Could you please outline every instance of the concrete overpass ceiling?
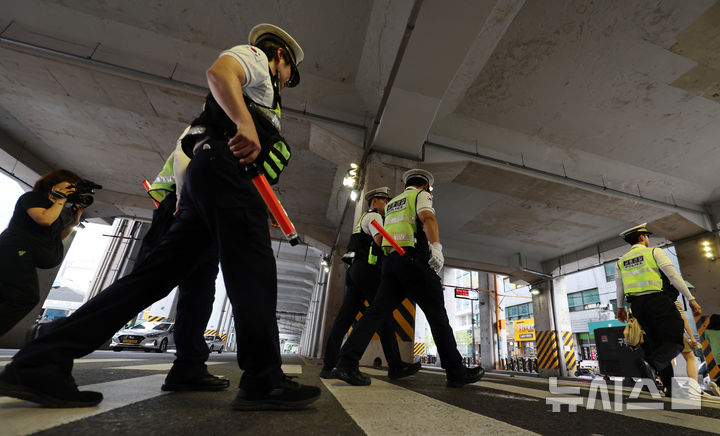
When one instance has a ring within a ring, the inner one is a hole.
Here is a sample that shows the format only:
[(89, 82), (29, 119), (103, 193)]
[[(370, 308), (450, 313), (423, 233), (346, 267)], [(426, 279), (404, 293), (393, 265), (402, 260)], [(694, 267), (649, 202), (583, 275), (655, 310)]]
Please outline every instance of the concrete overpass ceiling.
[[(685, 181), (675, 196), (695, 203), (709, 200), (717, 183), (712, 174), (712, 163), (706, 157), (720, 152), (716, 141), (720, 108), (715, 102), (673, 86), (672, 82), (693, 67), (695, 61), (675, 54), (670, 50), (679, 32), (698, 18), (713, 2), (626, 2), (621, 5), (577, 2), (543, 4), (539, 2), (528, 2), (517, 15), (483, 70), (476, 78), (453, 116), (465, 117), (525, 135), (521, 151), (529, 166), (544, 166), (544, 161), (563, 163), (568, 174), (586, 176), (598, 181), (602, 175), (608, 184), (624, 184), (626, 189), (632, 187), (626, 171), (628, 165), (639, 169), (650, 170), (653, 174), (638, 186), (644, 194), (667, 190), (667, 184), (676, 185)], [(604, 174), (582, 169), (584, 159), (621, 163), (617, 172), (603, 166)], [(488, 143), (483, 125), (466, 125), (466, 134), (473, 134), (480, 146), (494, 148), (504, 145)], [(437, 121), (438, 133), (448, 134), (451, 128), (462, 128), (463, 122)], [(555, 146), (565, 153), (567, 157), (544, 159), (542, 152), (553, 152)]]

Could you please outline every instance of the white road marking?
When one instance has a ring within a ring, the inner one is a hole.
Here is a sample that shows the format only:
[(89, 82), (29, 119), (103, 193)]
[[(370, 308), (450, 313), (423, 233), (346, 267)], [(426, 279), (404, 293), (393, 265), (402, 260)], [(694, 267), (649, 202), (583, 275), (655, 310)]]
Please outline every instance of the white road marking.
[[(73, 363), (97, 363), (120, 362), (124, 362), (141, 361), (145, 359), (126, 359), (122, 358), (114, 359), (97, 359), (85, 358), (83, 359), (76, 359)], [(0, 365), (5, 365), (11, 361), (11, 359), (4, 360), (0, 359)]]
[[(141, 370), (164, 371), (169, 371), (173, 364), (171, 363), (162, 363), (160, 364), (155, 364), (135, 365), (115, 367), (109, 367), (104, 369), (135, 370)], [(227, 362), (206, 362), (206, 365), (210, 366), (213, 365), (221, 365)]]
[[(715, 419), (687, 413), (675, 412), (668, 410), (626, 410), (620, 411), (608, 410), (602, 409), (602, 401), (597, 400), (595, 410), (617, 414), (628, 417), (647, 420), (655, 422), (715, 433), (720, 427), (720, 419)], [(549, 398), (553, 396), (549, 391), (527, 388), (486, 381), (480, 381), (472, 385), (540, 398)], [(580, 396), (584, 402), (578, 406), (584, 407), (587, 402), (587, 398)], [(611, 400), (615, 398), (611, 390), (610, 395)], [(668, 403), (664, 407), (670, 407)], [(566, 411), (561, 413), (570, 413)], [(581, 418), (582, 414), (577, 417)]]
[(105, 399), (96, 407), (65, 409), (57, 409), (43, 408), (33, 403), (0, 396), (0, 421), (2, 425), (2, 436), (24, 435), (47, 429), (122, 407), (137, 402), (163, 395), (160, 387), (165, 375), (148, 376), (121, 380), (84, 386), (80, 389), (103, 392)]
[(302, 374), (302, 365), (283, 364), (282, 367), (282, 371), (286, 374)]
[[(548, 379), (528, 376), (510, 377), (504, 374), (490, 373), (483, 378), (483, 381), (493, 381), (504, 383), (507, 378), (543, 385), (547, 389), (549, 385)], [(558, 380), (557, 387), (578, 387), (584, 392), (589, 391), (591, 384), (589, 379), (586, 379), (590, 382), (566, 380)], [(720, 397), (715, 397), (708, 394), (702, 395), (702, 408), (709, 408), (720, 409)], [(646, 399), (654, 401), (662, 401), (669, 404), (672, 400), (669, 398), (663, 397), (659, 399), (652, 398), (650, 394), (646, 391), (642, 391), (638, 399)], [(418, 372), (435, 375), (444, 375), (442, 372), (430, 370), (422, 370)], [(622, 387), (624, 394), (628, 395), (633, 391), (633, 387)], [(609, 391), (614, 392), (614, 383), (611, 382), (607, 384)], [(362, 368), (362, 372), (369, 372), (374, 370), (367, 368)]]
[[(507, 435), (514, 434), (536, 434), (522, 428), (451, 405), (415, 392), (374, 378), (370, 386), (355, 387), (334, 379), (321, 379), (323, 383), (336, 398), (350, 416), (367, 435), (411, 435), (426, 434), (429, 429), (442, 429), (442, 434), (461, 435), (473, 435), (491, 433)], [(387, 373), (381, 371), (371, 370), (375, 372)], [(363, 372), (371, 372), (363, 368)]]

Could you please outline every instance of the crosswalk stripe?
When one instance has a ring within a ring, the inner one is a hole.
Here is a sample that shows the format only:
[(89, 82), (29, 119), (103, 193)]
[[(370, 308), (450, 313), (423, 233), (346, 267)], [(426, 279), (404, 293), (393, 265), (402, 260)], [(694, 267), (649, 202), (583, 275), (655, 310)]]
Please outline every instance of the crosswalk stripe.
[(0, 422), (2, 426), (1, 432), (3, 436), (25, 435), (99, 414), (137, 402), (163, 395), (159, 387), (166, 375), (153, 375), (84, 386), (80, 389), (103, 392), (105, 399), (96, 407), (65, 409), (57, 409), (43, 408), (33, 403), (0, 396)]
[[(579, 387), (581, 391), (586, 392), (590, 390), (590, 383), (580, 382), (582, 381), (558, 380), (557, 387)], [(708, 408), (720, 409), (720, 397), (712, 396), (706, 393), (702, 397), (702, 408)], [(547, 388), (548, 386), (548, 379), (528, 376), (520, 377), (516, 376), (512, 379), (542, 385)], [(495, 381), (499, 382), (510, 378), (508, 376), (491, 373), (485, 376), (484, 381)], [(654, 399), (647, 391), (641, 391), (639, 399), (651, 399), (654, 401), (663, 401), (669, 403), (673, 400), (669, 398), (663, 397), (660, 399)], [(418, 372), (435, 375), (444, 375), (443, 372), (432, 370), (421, 370)], [(628, 395), (633, 391), (632, 387), (624, 386), (622, 389), (623, 393)], [(614, 384), (612, 381), (607, 383), (608, 389), (614, 392)], [(371, 369), (362, 368), (362, 372), (366, 372), (370, 373)], [(376, 375), (383, 375), (379, 373)]]
[[(119, 358), (115, 359), (110, 358), (108, 359), (93, 359), (76, 359), (73, 363), (97, 363), (120, 362), (124, 362), (141, 361), (145, 359)], [(0, 365), (5, 365), (11, 361), (11, 359), (0, 359)]]
[[(684, 427), (696, 430), (705, 431), (715, 433), (720, 426), (720, 420), (686, 413), (675, 412), (666, 410), (655, 410), (651, 411), (643, 410), (627, 410), (619, 411), (602, 409), (602, 406), (596, 403), (596, 410), (618, 414), (627, 417), (652, 421), (654, 422)], [(553, 395), (548, 391), (533, 389), (486, 381), (480, 381), (472, 385), (540, 398), (551, 398)], [(583, 397), (579, 397), (583, 399), (583, 404), (578, 405), (584, 407), (588, 399)]]
[(504, 435), (521, 434), (536, 434), (522, 428), (451, 405), (415, 392), (374, 378), (371, 385), (366, 387), (355, 387), (334, 379), (321, 379), (323, 383), (339, 402), (350, 416), (368, 436), (383, 435), (414, 435), (427, 433), (428, 429), (443, 429), (443, 433), (454, 435), (477, 435), (491, 432)]
[(286, 374), (302, 374), (302, 365), (292, 364), (283, 364), (282, 367), (282, 371)]
[[(169, 371), (172, 367), (172, 363), (164, 363), (160, 364), (155, 364), (135, 365), (112, 367), (105, 368), (108, 369), (133, 370)], [(206, 362), (206, 366), (223, 364), (226, 362)]]

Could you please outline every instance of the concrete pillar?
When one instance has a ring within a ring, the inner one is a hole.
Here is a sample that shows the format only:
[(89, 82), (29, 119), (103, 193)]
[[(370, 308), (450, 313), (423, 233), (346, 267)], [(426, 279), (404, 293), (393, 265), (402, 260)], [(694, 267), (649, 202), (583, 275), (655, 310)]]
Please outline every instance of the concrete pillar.
[[(478, 315), (479, 338), (476, 337), (476, 341), (480, 344), (480, 351), (481, 365), (485, 368), (494, 368), (497, 361), (497, 346), (496, 331), (495, 308), (495, 300), (494, 295), (486, 292), (479, 292), (478, 309)], [(472, 284), (477, 288), (483, 290), (493, 290), (494, 286), (489, 273), (480, 272), (478, 275), (478, 283)]]
[(341, 305), (345, 291), (345, 282), (346, 264), (340, 259), (345, 252), (345, 248), (349, 239), (353, 223), (349, 225), (346, 225), (352, 221), (347, 220), (343, 226), (344, 232), (348, 237), (341, 236), (330, 260), (330, 270), (326, 277), (327, 285), (324, 292), (322, 316), (320, 317), (319, 334), (317, 344), (317, 357), (324, 357), (324, 350), (327, 337)]
[[(317, 345), (318, 357), (322, 357), (327, 336), (341, 304), (345, 291), (345, 265), (340, 259), (344, 253), (353, 228), (359, 217), (366, 208), (366, 204), (363, 200), (365, 192), (383, 186), (389, 186), (392, 195), (396, 195), (404, 189), (401, 179), (402, 172), (418, 165), (414, 161), (378, 154), (372, 154), (365, 165), (363, 182), (364, 186), (357, 202), (349, 204), (343, 218), (342, 224), (339, 229), (339, 236), (333, 248), (328, 284), (322, 307), (322, 314), (320, 318), (319, 337)], [(380, 357), (382, 362), (386, 363), (379, 341), (373, 340), (364, 354), (360, 364), (371, 364), (376, 357)], [(412, 334), (409, 342), (399, 342), (401, 357), (406, 361), (412, 361), (413, 357), (412, 344)]]
[(93, 279), (93, 284), (87, 297), (88, 300), (96, 295), (104, 289), (114, 283), (116, 279), (126, 274), (130, 271), (132, 264), (128, 262), (129, 256), (134, 247), (139, 250), (139, 241), (137, 241), (140, 231), (143, 226), (142, 222), (125, 219), (116, 219), (113, 228), (111, 241)]
[[(406, 170), (417, 167), (418, 163), (411, 160), (375, 153), (370, 156), (364, 170), (364, 189), (361, 195), (361, 199), (367, 191), (385, 186), (389, 187), (391, 196), (399, 195), (405, 188), (401, 177)], [(407, 362), (412, 362), (414, 358), (413, 346), (414, 342), (414, 331), (415, 324), (414, 320), (415, 306), (407, 301), (405, 305), (405, 309), (393, 314), (397, 318), (412, 316), (412, 319), (405, 319), (399, 328), (409, 327), (414, 330), (408, 333), (406, 339), (398, 342), (401, 358)], [(387, 365), (379, 338), (371, 341), (361, 361), (362, 365), (372, 365), (376, 357), (380, 357), (382, 364)], [(359, 219), (360, 214), (367, 208), (364, 202), (356, 211), (355, 220)]]
[(538, 372), (542, 377), (567, 376), (566, 359), (566, 354), (572, 354), (574, 361), (574, 347), (566, 350), (565, 341), (568, 335), (572, 338), (570, 320), (567, 299), (567, 293), (564, 278), (560, 277), (552, 280), (544, 280), (531, 286), (539, 290), (541, 294), (532, 296), (536, 338), (536, 349), (538, 361)]
[[(38, 275), (39, 291), (39, 302), (29, 313), (8, 332), (4, 335), (0, 336), (0, 348), (19, 348), (23, 346), (27, 332), (34, 324), (37, 318), (42, 312), (42, 307), (51, 289), (61, 265), (50, 269), (36, 269)], [(76, 233), (72, 232), (63, 242), (64, 250), (64, 255), (66, 255)]]

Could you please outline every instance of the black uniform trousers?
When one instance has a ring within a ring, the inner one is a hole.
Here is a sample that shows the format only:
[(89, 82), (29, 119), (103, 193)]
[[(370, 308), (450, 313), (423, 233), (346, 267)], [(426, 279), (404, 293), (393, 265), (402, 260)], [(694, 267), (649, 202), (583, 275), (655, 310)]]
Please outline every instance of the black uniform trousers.
[[(342, 304), (332, 326), (326, 342), (324, 357), (324, 367), (328, 369), (334, 368), (337, 363), (339, 353), (343, 338), (354, 321), (357, 314), (363, 308), (365, 299), (372, 304), (380, 283), (381, 266), (377, 265), (369, 265), (363, 258), (354, 261), (346, 272), (346, 289)], [(391, 313), (383, 322), (378, 332), (386, 359), (390, 367), (399, 367), (402, 363), (396, 338), (394, 319)]]
[(683, 339), (684, 323), (675, 305), (663, 291), (639, 296), (628, 296), (632, 312), (645, 333), (645, 341), (643, 347), (647, 361), (657, 370), (664, 386), (670, 387), (673, 374), (671, 360), (679, 354), (683, 348)]
[(31, 342), (14, 356), (13, 364), (20, 373), (24, 367), (45, 367), (48, 371), (57, 370), (69, 374), (74, 359), (86, 355), (101, 345), (139, 311), (167, 295), (175, 286), (184, 281), (205, 258), (206, 251), (216, 243), (228, 295), (233, 307), (238, 349), (238, 365), (244, 370), (240, 385), (246, 391), (265, 392), (279, 386), (283, 381), (276, 316), (277, 286), (276, 267), (270, 239), (267, 214), (261, 199), (251, 182), (230, 154), (225, 139), (212, 142), (212, 148), (199, 151), (188, 166), (185, 186), (181, 195), (180, 212), (162, 241), (133, 273), (115, 282), (45, 335)]
[(2, 245), (0, 249), (0, 337), (9, 331), (33, 309), (39, 303), (39, 283), (34, 259), (30, 250), (8, 245)]
[(415, 249), (406, 249), (407, 253), (404, 257), (394, 252), (384, 258), (380, 286), (374, 300), (358, 323), (341, 349), (338, 367), (350, 370), (357, 368), (358, 363), (374, 333), (398, 304), (405, 298), (410, 298), (418, 304), (424, 313), (430, 325), (434, 340), (437, 346), (442, 365), (449, 380), (460, 380), (464, 378), (466, 370), (462, 362), (462, 357), (458, 351), (454, 334), (449, 322), (444, 304), (443, 288), (439, 276), (427, 265), (427, 258), (413, 256)]
[[(178, 286), (177, 309), (175, 322), (174, 337), (176, 348), (176, 358), (172, 372), (176, 375), (192, 375), (206, 372), (205, 363), (208, 359), (209, 353), (207, 345), (204, 339), (204, 333), (212, 312), (219, 261), (216, 247), (214, 243), (207, 252), (204, 258), (190, 274)], [(153, 213), (153, 218), (150, 229), (145, 236), (135, 261), (133, 272), (142, 264), (147, 257), (162, 241), (174, 221), (177, 199), (175, 192), (169, 192)]]

